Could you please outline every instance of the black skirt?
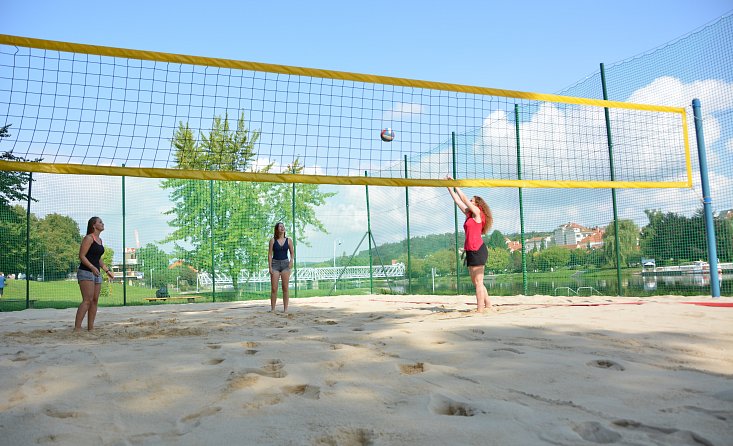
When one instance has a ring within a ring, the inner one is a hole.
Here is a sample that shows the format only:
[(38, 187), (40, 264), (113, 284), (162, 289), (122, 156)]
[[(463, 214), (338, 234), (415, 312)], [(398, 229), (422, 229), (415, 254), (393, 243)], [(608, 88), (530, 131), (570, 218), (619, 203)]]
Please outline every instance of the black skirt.
[(488, 250), (485, 244), (482, 244), (478, 250), (474, 251), (465, 251), (465, 265), (469, 267), (472, 266), (484, 266), (488, 258)]

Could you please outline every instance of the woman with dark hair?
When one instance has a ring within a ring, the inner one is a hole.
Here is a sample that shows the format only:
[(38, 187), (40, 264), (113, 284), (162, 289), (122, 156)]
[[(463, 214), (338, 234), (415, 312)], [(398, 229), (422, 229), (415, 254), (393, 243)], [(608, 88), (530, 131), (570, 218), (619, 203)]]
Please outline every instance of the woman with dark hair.
[[(455, 203), (467, 217), (464, 223), (465, 241), (464, 246), (465, 260), (472, 282), (476, 288), (477, 311), (482, 312), (491, 308), (488, 292), (483, 282), (485, 264), (488, 258), (488, 250), (482, 239), (482, 235), (487, 233), (493, 224), (492, 212), (486, 202), (478, 195), (470, 199), (457, 187), (453, 188), (448, 187), (449, 192)], [(446, 176), (450, 181), (453, 177)]]
[(86, 235), (82, 240), (79, 252), (80, 265), (77, 272), (77, 277), (82, 297), (82, 302), (77, 310), (74, 330), (79, 331), (86, 315), (89, 331), (93, 330), (102, 280), (100, 271), (105, 271), (111, 281), (114, 277), (112, 273), (102, 260), (104, 249), (101, 238), (99, 236), (104, 229), (104, 224), (100, 217), (92, 217), (88, 222)]
[(288, 312), (289, 296), (289, 279), (293, 265), (294, 251), (292, 240), (285, 235), (285, 225), (281, 222), (277, 222), (274, 228), (274, 236), (269, 240), (268, 259), (269, 270), (271, 277), (271, 311), (275, 311), (278, 289), (278, 282), (282, 279), (282, 288), (284, 312)]

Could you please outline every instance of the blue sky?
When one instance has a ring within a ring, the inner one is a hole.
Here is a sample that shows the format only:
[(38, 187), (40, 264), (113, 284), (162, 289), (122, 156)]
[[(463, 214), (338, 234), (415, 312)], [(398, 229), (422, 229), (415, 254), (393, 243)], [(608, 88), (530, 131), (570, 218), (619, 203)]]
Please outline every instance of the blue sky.
[[(682, 36), (733, 10), (732, 0), (668, 1), (648, 0), (604, 2), (582, 1), (540, 1), (510, 2), (457, 0), (452, 2), (416, 1), (328, 2), (324, 1), (236, 2), (145, 1), (104, 2), (12, 0), (3, 6), (2, 33), (43, 39), (374, 74), (553, 94), (597, 71), (599, 62), (609, 64), (641, 54)], [(319, 213), (332, 234), (311, 234), (313, 248), (299, 252), (311, 260), (328, 259), (340, 240), (339, 252), (351, 253), (362, 236), (363, 210), (363, 188), (341, 188), (339, 198)], [(158, 241), (166, 226), (163, 206), (152, 215), (129, 216), (128, 231), (139, 230), (141, 244)], [(117, 178), (93, 178), (112, 195), (119, 182)], [(443, 191), (424, 190), (421, 200), (447, 200)], [(73, 216), (82, 224), (90, 213), (104, 213), (104, 209), (90, 210), (78, 208)], [(496, 228), (506, 232), (516, 230), (517, 221), (498, 219)], [(151, 180), (130, 180), (129, 187), (149, 190)], [(515, 193), (514, 189), (492, 192), (497, 203)], [(413, 229), (420, 233), (420, 220), (435, 224), (435, 217), (413, 218)], [(556, 209), (563, 218), (575, 218), (571, 209)], [(355, 226), (339, 224), (344, 215), (354, 217)], [(59, 196), (59, 188), (47, 191), (50, 202)], [(446, 215), (446, 229), (452, 231), (452, 216)], [(110, 228), (121, 225), (107, 217)], [(580, 221), (585, 224), (605, 224), (601, 222)], [(400, 220), (383, 224), (403, 225)], [(433, 230), (425, 224), (422, 232)], [(402, 199), (388, 196), (385, 201)]]
[(512, 2), (455, 0), (450, 2), (426, 1), (245, 1), (211, 2), (130, 0), (122, 2), (11, 0), (3, 4), (2, 33), (36, 38), (309, 67), (547, 93), (556, 92), (598, 69), (599, 62), (609, 63), (625, 59), (663, 44), (705, 24), (733, 9), (731, 0), (684, 0), (549, 1), (537, 0)]

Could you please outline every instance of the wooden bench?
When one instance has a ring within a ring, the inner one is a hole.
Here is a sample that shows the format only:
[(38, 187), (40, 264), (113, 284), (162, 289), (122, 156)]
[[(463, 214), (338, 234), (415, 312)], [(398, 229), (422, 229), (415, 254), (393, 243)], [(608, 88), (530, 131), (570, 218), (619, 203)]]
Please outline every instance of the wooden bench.
[(157, 301), (176, 300), (187, 300), (188, 303), (194, 303), (197, 298), (199, 298), (199, 296), (177, 296), (175, 297), (156, 297), (144, 298), (144, 300), (151, 302)]
[[(0, 298), (0, 303), (7, 303), (5, 302), (14, 303), (20, 303), (25, 304), (27, 300), (23, 299), (6, 299)], [(31, 299), (28, 301), (29, 307), (31, 309), (35, 308), (35, 303), (38, 299)]]

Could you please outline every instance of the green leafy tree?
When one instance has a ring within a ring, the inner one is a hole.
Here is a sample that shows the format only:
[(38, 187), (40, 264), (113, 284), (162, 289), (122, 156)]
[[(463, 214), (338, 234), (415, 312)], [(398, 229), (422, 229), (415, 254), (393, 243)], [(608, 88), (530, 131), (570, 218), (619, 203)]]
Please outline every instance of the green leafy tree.
[(570, 259), (570, 250), (557, 246), (552, 246), (537, 253), (536, 261), (538, 269), (545, 271), (555, 270), (556, 269), (567, 266)]
[[(634, 261), (638, 261), (639, 255), (638, 246), (638, 242), (640, 235), (640, 231), (638, 227), (632, 220), (622, 219), (618, 220), (619, 242), (619, 253), (621, 266), (624, 267)], [(606, 264), (610, 266), (616, 266), (616, 247), (615, 226), (612, 221), (607, 228), (603, 236), (603, 251)]]
[(150, 243), (137, 250), (137, 258), (139, 267), (144, 275), (144, 285), (158, 288), (168, 283), (170, 274), (168, 269), (170, 257), (161, 248), (154, 244)]
[(429, 272), (435, 267), (437, 273), (441, 275), (448, 275), (446, 274), (455, 275), (456, 273), (456, 263), (454, 250), (450, 249), (443, 249), (433, 253), (433, 254), (426, 256), (425, 261), (425, 270)]
[[(175, 256), (200, 270), (211, 270), (213, 258), (215, 268), (232, 277), (235, 291), (238, 287), (237, 277), (243, 268), (252, 271), (267, 267), (268, 240), (272, 235), (274, 224), (282, 220), (288, 228), (292, 221), (293, 186), (286, 184), (168, 179), (163, 182), (163, 187), (171, 190), (170, 197), (176, 206), (166, 214), (173, 216), (169, 224), (175, 229), (166, 240), (176, 243)], [(177, 167), (183, 169), (269, 172), (274, 165), (268, 165), (256, 170), (254, 164), (256, 154), (253, 148), (261, 133), (247, 130), (243, 113), (237, 121), (236, 129), (230, 128), (228, 117), (214, 117), (211, 131), (197, 139), (187, 124), (180, 124), (173, 137)], [(323, 225), (316, 217), (314, 208), (325, 203), (325, 199), (336, 194), (319, 192), (318, 185), (299, 185), (295, 186), (296, 228), (291, 228), (288, 235), (297, 234), (296, 244), (308, 244), (301, 235), (309, 225), (325, 233)], [(285, 172), (295, 174), (302, 173), (303, 168), (296, 159)], [(184, 249), (179, 242), (186, 242), (192, 249)], [(212, 236), (214, 243), (212, 254)]]
[(663, 213), (658, 210), (645, 210), (649, 223), (643, 227), (640, 236), (641, 251), (644, 257), (655, 258), (658, 265), (668, 263), (677, 263), (698, 258), (693, 252), (692, 245), (694, 241), (700, 238), (699, 228), (695, 229), (689, 218), (675, 213)]
[(486, 269), (497, 274), (503, 272), (511, 267), (511, 253), (505, 248), (492, 247), (488, 249), (489, 255), (486, 264)]
[(490, 235), (486, 244), (488, 248), (493, 248), (502, 249), (508, 251), (508, 248), (506, 242), (505, 237), (499, 230), (494, 230)]
[[(30, 178), (30, 174), (26, 172), (14, 171), (0, 171), (0, 208), (6, 208), (14, 201), (27, 200), (26, 186)], [(27, 161), (25, 158), (13, 155), (12, 151), (2, 151), (0, 154), (0, 160), (7, 161)], [(8, 129), (12, 125), (8, 124), (0, 128), (0, 141), (10, 136)], [(36, 162), (41, 160), (40, 158), (32, 161)]]
[[(78, 255), (81, 239), (80, 229), (77, 222), (70, 217), (54, 213), (47, 215), (38, 221), (36, 229), (32, 234), (33, 239), (37, 241), (43, 268), (44, 280), (64, 278), (78, 267), (79, 259)], [(105, 247), (105, 255), (110, 251), (110, 247)]]
[[(25, 264), (26, 258), (26, 212), (24, 208), (18, 204), (14, 206), (0, 206), (0, 271), (15, 274), (22, 272), (27, 273)], [(31, 221), (35, 222), (35, 218), (32, 214)]]

